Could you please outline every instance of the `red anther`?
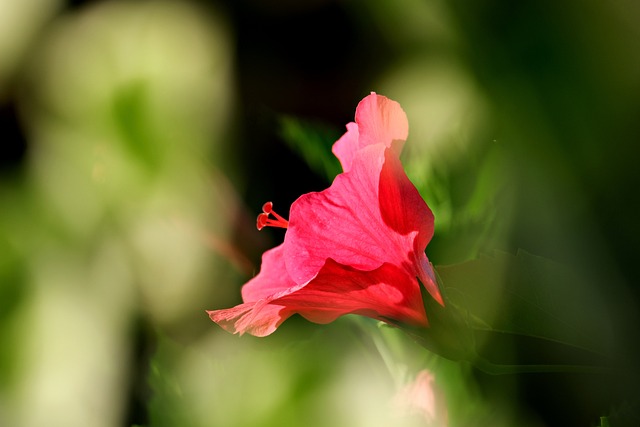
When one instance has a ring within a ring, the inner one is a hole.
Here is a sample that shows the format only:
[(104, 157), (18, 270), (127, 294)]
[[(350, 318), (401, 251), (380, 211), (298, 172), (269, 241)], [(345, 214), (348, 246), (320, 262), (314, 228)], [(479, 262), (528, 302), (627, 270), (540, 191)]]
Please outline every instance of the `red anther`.
[[(276, 213), (273, 209), (273, 202), (267, 202), (262, 206), (263, 212), (258, 215), (256, 223), (257, 229), (260, 230), (266, 226), (269, 226), (283, 228), (288, 228), (288, 221)], [(275, 219), (270, 219), (269, 214), (274, 215)]]
[(258, 215), (257, 219), (257, 223), (256, 225), (258, 230), (260, 230), (266, 226), (268, 219), (268, 214), (264, 213), (262, 213)]

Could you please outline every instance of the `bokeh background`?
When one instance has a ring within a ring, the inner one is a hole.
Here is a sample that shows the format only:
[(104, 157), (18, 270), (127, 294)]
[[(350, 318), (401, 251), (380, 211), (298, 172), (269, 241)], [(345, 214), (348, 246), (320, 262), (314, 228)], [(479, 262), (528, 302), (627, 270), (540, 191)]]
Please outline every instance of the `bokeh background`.
[[(409, 0), (400, 2), (351, 0), (124, 1), (0, 0), (0, 426), (343, 426), (424, 425), (425, 419), (401, 415), (389, 402), (406, 379), (423, 366), (435, 371), (435, 384), (450, 425), (599, 425), (604, 415), (612, 425), (638, 425), (639, 296), (638, 249), (640, 99), (640, 5), (634, 1), (505, 1)], [(365, 320), (346, 318), (329, 325), (314, 325), (294, 317), (267, 339), (231, 336), (210, 321), (204, 311), (238, 304), (240, 286), (258, 271), (261, 252), (281, 242), (281, 230), (255, 231), (255, 215), (269, 199), (282, 214), (300, 194), (325, 189), (339, 168), (329, 149), (352, 119), (357, 102), (373, 90), (398, 101), (409, 116), (410, 136), (402, 159), (410, 176), (436, 215), (436, 234), (427, 252), (435, 265), (460, 263), (497, 249), (515, 254), (519, 248), (576, 270), (582, 279), (565, 285), (584, 297), (566, 310), (592, 314), (614, 374), (551, 374), (490, 376), (434, 356)]]

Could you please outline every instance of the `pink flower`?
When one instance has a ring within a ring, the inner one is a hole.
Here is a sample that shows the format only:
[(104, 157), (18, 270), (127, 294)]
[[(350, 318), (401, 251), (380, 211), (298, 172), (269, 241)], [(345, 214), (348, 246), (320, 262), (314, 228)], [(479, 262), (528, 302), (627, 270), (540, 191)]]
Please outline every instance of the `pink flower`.
[(347, 124), (347, 132), (333, 145), (333, 152), (341, 162), (344, 172), (339, 174), (327, 190), (303, 195), (292, 204), (288, 221), (274, 212), (272, 203), (266, 203), (257, 221), (258, 228), (269, 226), (286, 228), (284, 243), (263, 254), (261, 272), (242, 288), (243, 303), (231, 309), (208, 311), (210, 318), (228, 331), (263, 336), (270, 334), (286, 319), (296, 313), (316, 323), (328, 323), (345, 314), (355, 313), (392, 323), (426, 327), (428, 323), (422, 300), (418, 279), (434, 299), (443, 304), (432, 269), (424, 251), (433, 234), (433, 215), (405, 173), (398, 157), (408, 133), (406, 114), (396, 102), (373, 93), (361, 101), (356, 110), (356, 122)]

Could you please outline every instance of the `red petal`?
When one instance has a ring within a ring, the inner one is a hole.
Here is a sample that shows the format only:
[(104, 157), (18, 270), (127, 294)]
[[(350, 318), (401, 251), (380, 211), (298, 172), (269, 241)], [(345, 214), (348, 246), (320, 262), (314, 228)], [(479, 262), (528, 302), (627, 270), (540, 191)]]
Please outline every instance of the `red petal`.
[(361, 148), (359, 144), (359, 133), (358, 124), (351, 122), (346, 125), (347, 131), (342, 137), (335, 142), (331, 150), (341, 163), (344, 173), (350, 170), (354, 155)]
[(269, 304), (267, 300), (263, 300), (255, 302), (244, 303), (229, 309), (210, 311), (206, 312), (212, 320), (229, 332), (242, 334), (247, 333), (260, 337), (268, 335), (274, 332), (281, 323), (292, 314), (282, 316), (281, 313), (285, 307), (273, 304)]
[(404, 235), (417, 232), (416, 250), (424, 251), (434, 232), (434, 218), (430, 209), (424, 201), (416, 188), (407, 177), (400, 161), (392, 150), (386, 150), (384, 156), (384, 164), (379, 174), (378, 195), (379, 207), (383, 221), (396, 233)]
[(273, 299), (294, 291), (300, 287), (288, 276), (283, 257), (284, 253), (283, 244), (263, 253), (260, 273), (244, 285), (242, 289), (242, 295), (244, 303), (229, 309), (211, 311), (207, 312), (212, 320), (229, 332), (242, 334), (247, 333), (257, 336), (265, 336), (273, 333), (276, 329), (292, 313), (286, 311), (283, 306), (272, 303)]
[[(433, 215), (404, 173), (394, 154), (382, 145), (372, 145), (360, 151), (355, 159), (351, 171), (338, 175), (330, 188), (322, 192), (303, 195), (292, 205), (289, 228), (285, 236), (285, 259), (287, 270), (295, 282), (303, 283), (314, 277), (327, 259), (331, 258), (342, 264), (362, 270), (374, 270), (387, 261), (395, 265), (414, 264), (416, 259), (414, 252), (423, 252), (433, 232)], [(387, 154), (380, 154), (381, 150)]]
[(341, 265), (329, 259), (316, 277), (309, 284), (296, 286), (258, 301), (244, 303), (232, 308), (207, 312), (212, 320), (229, 332), (242, 334), (247, 333), (257, 336), (265, 336), (274, 332), (281, 323), (293, 314), (297, 313), (316, 323), (328, 323), (345, 314), (358, 314), (394, 323), (404, 323), (416, 326), (427, 326), (427, 321), (417, 281), (402, 269), (390, 264), (385, 264), (373, 271), (361, 271)]
[(417, 281), (403, 269), (387, 263), (372, 271), (362, 271), (339, 264), (329, 258), (316, 277), (306, 285), (295, 291), (274, 299), (273, 303), (286, 306), (288, 311), (295, 312), (316, 323), (328, 323), (345, 314), (358, 314), (386, 321), (390, 320), (418, 326), (427, 326), (427, 320)]
[(284, 249), (282, 244), (265, 252), (262, 257), (262, 261), (260, 273), (244, 285), (242, 289), (242, 297), (244, 302), (254, 302), (272, 296), (277, 293), (285, 291), (290, 288), (296, 286), (296, 283), (288, 276), (284, 260)]
[(347, 124), (347, 131), (334, 145), (332, 150), (341, 162), (344, 172), (350, 171), (356, 152), (369, 145), (382, 143), (387, 147), (393, 147), (399, 155), (408, 134), (408, 123), (406, 115), (398, 103), (383, 96), (372, 93), (358, 104), (354, 122)]

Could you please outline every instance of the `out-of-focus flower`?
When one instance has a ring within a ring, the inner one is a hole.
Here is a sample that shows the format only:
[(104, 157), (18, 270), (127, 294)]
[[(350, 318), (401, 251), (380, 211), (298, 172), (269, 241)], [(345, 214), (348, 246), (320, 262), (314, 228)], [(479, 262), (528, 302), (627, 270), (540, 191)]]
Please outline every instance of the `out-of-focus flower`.
[(443, 400), (436, 387), (434, 375), (429, 370), (422, 370), (417, 375), (415, 379), (400, 389), (393, 398), (393, 407), (402, 415), (417, 415), (426, 421), (428, 427), (443, 427), (447, 425), (448, 415)]
[(211, 319), (230, 332), (264, 336), (272, 333), (286, 319), (296, 313), (316, 323), (328, 323), (342, 315), (354, 313), (396, 324), (428, 325), (417, 277), (436, 301), (443, 303), (432, 269), (424, 251), (433, 234), (433, 215), (404, 171), (398, 157), (408, 134), (407, 118), (399, 103), (373, 93), (361, 101), (356, 110), (356, 122), (347, 124), (347, 132), (333, 145), (333, 151), (340, 161), (344, 171), (336, 177), (330, 188), (321, 192), (305, 194), (296, 200), (291, 207), (289, 221), (276, 214), (271, 203), (265, 204), (258, 218), (258, 227), (271, 226), (286, 228), (284, 243), (264, 253), (260, 273), (242, 288), (243, 303), (231, 309), (208, 311)]

